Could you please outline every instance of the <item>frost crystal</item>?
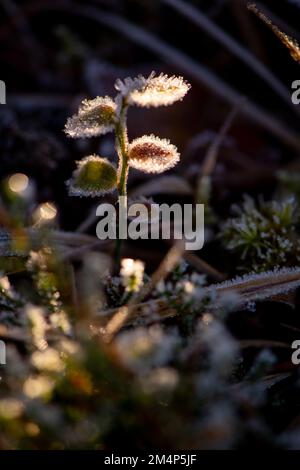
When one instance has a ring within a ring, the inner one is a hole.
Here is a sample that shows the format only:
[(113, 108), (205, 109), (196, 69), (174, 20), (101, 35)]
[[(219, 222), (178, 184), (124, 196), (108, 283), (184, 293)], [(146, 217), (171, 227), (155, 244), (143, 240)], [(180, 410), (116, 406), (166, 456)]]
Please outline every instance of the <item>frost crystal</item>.
[[(213, 284), (206, 288), (205, 288), (207, 292), (213, 292), (217, 293), (219, 298), (230, 292), (235, 292), (239, 295), (236, 298), (236, 306), (248, 305), (251, 302), (261, 301), (279, 295), (285, 294), (300, 287), (300, 269), (298, 266), (293, 268), (284, 268), (268, 271), (261, 273), (252, 273), (241, 276), (231, 280), (228, 280), (218, 284)], [(220, 307), (220, 300), (215, 305)]]
[(152, 72), (147, 79), (141, 75), (133, 79), (129, 77), (124, 80), (117, 80), (115, 87), (124, 97), (126, 97), (129, 104), (144, 107), (151, 107), (168, 106), (179, 100), (182, 100), (189, 90), (191, 86), (181, 77), (177, 77), (175, 76), (169, 77), (163, 74), (156, 76), (154, 72)]
[(69, 194), (72, 196), (84, 197), (83, 196), (89, 197), (101, 196), (114, 190), (117, 184), (117, 172), (114, 166), (106, 159), (95, 155), (91, 155), (76, 163), (79, 165), (73, 174), (73, 178), (67, 182), (69, 189)]
[(260, 200), (257, 204), (251, 197), (246, 197), (241, 207), (233, 206), (236, 216), (228, 221), (227, 221), (222, 230), (222, 236), (224, 245), (228, 251), (235, 253), (238, 257), (239, 263), (244, 270), (262, 271), (277, 267), (295, 264), (295, 260), (300, 262), (300, 245), (297, 234), (297, 226), (300, 216), (298, 206), (296, 201), (292, 196), (282, 201), (271, 201), (267, 202)]
[(147, 136), (145, 136), (138, 138), (131, 142), (128, 149), (129, 161), (130, 166), (146, 173), (161, 173), (173, 167), (178, 163), (180, 156), (175, 146), (171, 144), (169, 140), (157, 138), (153, 135)]
[(92, 137), (108, 133), (114, 129), (114, 121), (116, 109), (116, 104), (111, 98), (106, 96), (107, 97), (98, 97), (92, 100), (84, 100), (79, 108), (78, 114), (68, 119), (65, 128), (65, 132), (69, 137), (76, 138), (83, 138)]

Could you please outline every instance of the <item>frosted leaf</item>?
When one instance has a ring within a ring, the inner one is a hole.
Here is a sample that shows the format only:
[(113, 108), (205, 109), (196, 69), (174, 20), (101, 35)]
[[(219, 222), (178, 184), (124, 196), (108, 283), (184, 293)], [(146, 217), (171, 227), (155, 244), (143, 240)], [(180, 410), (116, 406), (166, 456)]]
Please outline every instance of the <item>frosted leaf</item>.
[(77, 169), (74, 171), (72, 179), (67, 182), (69, 189), (69, 193), (71, 196), (88, 197), (92, 197), (101, 196), (116, 189), (117, 183), (117, 172), (115, 167), (106, 159), (95, 155), (91, 155), (79, 161)]
[(68, 119), (64, 131), (69, 137), (76, 138), (83, 138), (92, 137), (108, 133), (114, 129), (114, 124), (116, 108), (116, 104), (110, 97), (106, 96), (107, 97), (98, 97), (92, 100), (84, 100), (80, 106), (77, 114)]
[(129, 77), (124, 80), (117, 80), (115, 87), (120, 92), (122, 96), (126, 97), (128, 104), (135, 105), (142, 107), (149, 107), (168, 106), (179, 100), (182, 100), (189, 90), (190, 86), (182, 77), (170, 76), (163, 74), (156, 76), (154, 72), (152, 72), (147, 79), (141, 75), (133, 79)]
[(179, 162), (180, 156), (175, 146), (171, 144), (169, 140), (165, 139), (161, 139), (152, 135), (148, 136), (146, 135), (136, 139), (130, 143), (128, 150), (129, 162), (130, 166), (146, 173), (161, 173), (175, 166)]

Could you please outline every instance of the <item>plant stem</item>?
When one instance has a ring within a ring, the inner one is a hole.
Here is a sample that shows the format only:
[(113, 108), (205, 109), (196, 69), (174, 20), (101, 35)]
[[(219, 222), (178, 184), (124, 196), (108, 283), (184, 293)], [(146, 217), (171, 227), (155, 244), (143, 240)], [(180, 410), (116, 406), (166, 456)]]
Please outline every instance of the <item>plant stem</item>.
[(119, 183), (118, 186), (118, 190), (119, 196), (127, 196), (127, 182), (129, 165), (128, 164), (128, 156), (125, 154), (122, 159)]
[[(127, 183), (129, 166), (127, 150), (128, 143), (127, 130), (127, 124), (126, 122), (128, 105), (125, 98), (123, 96), (122, 100), (119, 120), (117, 122), (115, 127), (116, 139), (116, 144), (118, 152), (119, 158), (119, 168), (118, 191), (118, 196), (127, 197)], [(116, 272), (118, 273), (120, 266), (122, 241), (119, 236), (119, 227), (118, 227), (116, 244), (115, 265)], [(119, 198), (119, 204), (121, 203)]]
[(115, 253), (115, 272), (118, 276), (120, 270), (121, 256), (122, 241), (117, 235)]
[(128, 166), (128, 161), (127, 148), (128, 144), (127, 131), (127, 122), (126, 124), (127, 112), (128, 106), (125, 98), (123, 96), (121, 106), (120, 115), (115, 127), (117, 148), (119, 156), (119, 175), (118, 188), (119, 196), (127, 196), (127, 188)]

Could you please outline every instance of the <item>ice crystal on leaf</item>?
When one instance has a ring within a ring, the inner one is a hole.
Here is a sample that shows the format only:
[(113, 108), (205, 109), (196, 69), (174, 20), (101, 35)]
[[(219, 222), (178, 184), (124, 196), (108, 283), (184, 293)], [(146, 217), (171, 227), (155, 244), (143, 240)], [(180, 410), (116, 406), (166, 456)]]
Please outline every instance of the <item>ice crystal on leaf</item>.
[(161, 173), (173, 167), (178, 163), (180, 156), (175, 146), (171, 144), (169, 140), (165, 139), (161, 139), (152, 135), (146, 136), (138, 138), (131, 142), (128, 149), (129, 161), (130, 166), (146, 173)]
[(116, 104), (111, 98), (106, 96), (107, 97), (98, 97), (92, 100), (84, 100), (80, 106), (77, 114), (67, 120), (65, 128), (65, 132), (69, 137), (76, 138), (85, 138), (97, 136), (111, 132), (114, 128), (114, 124), (116, 108)]
[(101, 196), (116, 189), (117, 181), (117, 172), (114, 166), (106, 159), (95, 155), (91, 155), (79, 161), (77, 169), (74, 171), (72, 179), (67, 183), (69, 187), (69, 194), (72, 196), (81, 196), (92, 197)]
[(141, 75), (133, 79), (129, 77), (124, 80), (117, 80), (115, 87), (127, 100), (129, 104), (144, 107), (155, 107), (171, 105), (177, 101), (182, 100), (189, 90), (190, 86), (182, 77), (170, 76), (163, 74), (156, 76), (154, 72), (152, 72), (147, 79)]
[[(115, 87), (119, 93), (114, 99), (107, 97), (98, 97), (92, 100), (84, 100), (76, 115), (68, 119), (65, 129), (66, 135), (76, 138), (97, 136), (111, 131), (115, 132), (115, 149), (119, 159), (118, 166), (118, 172), (113, 172), (113, 168), (106, 160), (102, 159), (104, 171), (104, 162), (107, 162), (107, 171), (109, 178), (104, 178), (108, 175), (101, 172), (100, 161), (96, 162), (97, 156), (91, 156), (79, 163), (72, 180), (68, 181), (70, 195), (81, 196), (98, 196), (110, 191), (116, 187), (120, 196), (127, 196), (127, 183), (130, 166), (148, 173), (161, 173), (173, 167), (179, 160), (179, 154), (176, 148), (167, 140), (156, 137), (152, 135), (141, 137), (129, 144), (127, 126), (127, 112), (131, 104), (143, 107), (153, 107), (170, 105), (184, 97), (191, 87), (182, 77), (170, 76), (163, 74), (157, 75), (153, 72), (146, 78), (142, 76), (116, 81)], [(97, 171), (91, 170), (98, 165)], [(95, 176), (99, 173), (99, 178)]]
[(234, 304), (237, 309), (257, 301), (262, 301), (280, 295), (286, 294), (293, 290), (297, 289), (300, 285), (300, 267), (292, 267), (290, 268), (283, 268), (262, 272), (252, 272), (218, 284), (213, 284), (205, 289), (209, 292), (214, 292), (217, 296), (217, 300), (214, 305), (217, 308), (222, 307), (224, 296), (225, 295), (236, 293), (237, 295)]

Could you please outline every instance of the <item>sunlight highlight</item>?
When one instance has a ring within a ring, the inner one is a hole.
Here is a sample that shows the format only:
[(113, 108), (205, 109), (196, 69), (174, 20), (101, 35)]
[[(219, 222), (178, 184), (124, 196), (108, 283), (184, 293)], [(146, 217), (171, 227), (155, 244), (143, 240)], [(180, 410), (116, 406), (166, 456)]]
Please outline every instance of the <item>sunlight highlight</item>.
[(8, 184), (9, 188), (12, 192), (19, 193), (23, 193), (28, 187), (29, 182), (29, 178), (24, 174), (20, 173), (16, 173), (9, 177)]

